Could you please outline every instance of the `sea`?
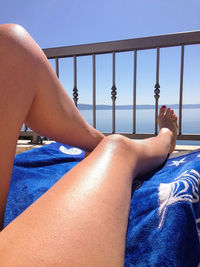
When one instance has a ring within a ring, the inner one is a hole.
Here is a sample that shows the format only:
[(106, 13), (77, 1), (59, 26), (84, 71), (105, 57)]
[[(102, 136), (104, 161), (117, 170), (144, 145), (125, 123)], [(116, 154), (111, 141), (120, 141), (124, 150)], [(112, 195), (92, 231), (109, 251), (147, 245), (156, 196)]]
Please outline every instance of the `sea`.
[[(182, 113), (182, 134), (200, 134), (200, 108), (183, 108)], [(155, 129), (155, 113), (154, 109), (144, 109), (138, 108), (140, 109), (136, 109), (136, 133), (154, 133)], [(115, 122), (116, 133), (133, 133), (133, 111), (130, 109), (116, 109)], [(112, 132), (112, 109), (104, 109), (98, 110), (97, 108), (96, 113), (96, 127), (99, 131), (107, 133)], [(87, 110), (80, 110), (82, 115), (89, 124), (93, 126), (93, 112), (91, 109)], [(177, 144), (182, 145), (200, 145), (200, 141), (177, 140)], [(174, 110), (178, 117), (179, 110), (178, 109), (174, 109)], [(22, 126), (22, 131), (24, 128)]]
[[(200, 109), (196, 108), (184, 109), (183, 107), (182, 114), (182, 134), (200, 134)], [(154, 109), (136, 109), (136, 133), (154, 133), (155, 127), (155, 113)], [(133, 129), (133, 111), (129, 109), (117, 110), (115, 115), (116, 121), (116, 132), (120, 133), (132, 133)], [(112, 132), (112, 110), (109, 110), (96, 110), (96, 127), (99, 131), (104, 132)], [(85, 119), (89, 124), (93, 125), (93, 110), (79, 110)], [(200, 145), (200, 141), (187, 141), (178, 140), (176, 144), (185, 145)], [(178, 109), (174, 109), (174, 110), (178, 117), (179, 110)]]

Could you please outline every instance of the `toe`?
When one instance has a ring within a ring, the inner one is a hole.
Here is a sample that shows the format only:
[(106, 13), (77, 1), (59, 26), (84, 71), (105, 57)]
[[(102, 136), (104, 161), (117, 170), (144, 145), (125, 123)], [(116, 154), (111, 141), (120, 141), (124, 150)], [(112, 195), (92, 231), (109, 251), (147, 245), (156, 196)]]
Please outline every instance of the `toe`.
[(173, 119), (175, 112), (174, 114), (174, 110), (171, 109), (170, 111), (170, 115), (171, 119)]
[(163, 105), (160, 109), (159, 112), (159, 117), (163, 117), (166, 110), (166, 106)]
[(175, 122), (177, 128), (178, 125), (178, 121), (177, 123), (178, 119), (176, 115), (177, 114), (174, 114), (173, 119)]
[(167, 108), (166, 112), (166, 116), (169, 117), (171, 116), (171, 109), (169, 108)]

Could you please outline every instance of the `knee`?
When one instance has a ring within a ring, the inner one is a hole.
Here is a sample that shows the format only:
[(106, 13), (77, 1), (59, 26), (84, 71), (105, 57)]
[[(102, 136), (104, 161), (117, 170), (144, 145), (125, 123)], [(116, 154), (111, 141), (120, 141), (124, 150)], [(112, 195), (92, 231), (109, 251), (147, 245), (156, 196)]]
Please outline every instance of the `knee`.
[(25, 37), (27, 33), (25, 29), (21, 26), (17, 24), (3, 24), (1, 25), (0, 26), (0, 38), (1, 42), (6, 41), (14, 40), (18, 39), (23, 38)]
[[(34, 65), (37, 64), (38, 66), (39, 61), (42, 60), (46, 59), (46, 58), (39, 47), (34, 41), (25, 29), (21, 26), (17, 24), (2, 24), (4, 25), (0, 25), (0, 55), (1, 63), (6, 65), (6, 66), (10, 64), (11, 61), (13, 66), (18, 66), (20, 63), (20, 65), (25, 71), (27, 67), (30, 72), (30, 70), (31, 66), (35, 70), (38, 68)], [(38, 72), (39, 74), (39, 69)]]
[(14, 54), (23, 48), (24, 48), (27, 46), (28, 38), (29, 40), (29, 35), (25, 29), (21, 26), (17, 24), (4, 24), (0, 25), (0, 52), (2, 52), (2, 55), (10, 56), (10, 52), (14, 57)]
[(129, 147), (129, 142), (128, 138), (125, 137), (119, 134), (114, 134), (110, 135), (105, 138), (105, 142), (110, 145), (113, 149), (124, 150), (129, 150), (130, 146)]
[(140, 142), (133, 140), (119, 134), (112, 134), (114, 135), (110, 135), (103, 139), (107, 143), (111, 149), (113, 153), (124, 153), (124, 155), (127, 155), (127, 153), (131, 153), (133, 155), (138, 155), (142, 153), (142, 147)]
[(113, 134), (109, 135), (106, 137), (104, 138), (108, 141), (106, 142), (113, 142), (119, 144), (123, 143), (126, 138), (122, 135), (118, 134)]

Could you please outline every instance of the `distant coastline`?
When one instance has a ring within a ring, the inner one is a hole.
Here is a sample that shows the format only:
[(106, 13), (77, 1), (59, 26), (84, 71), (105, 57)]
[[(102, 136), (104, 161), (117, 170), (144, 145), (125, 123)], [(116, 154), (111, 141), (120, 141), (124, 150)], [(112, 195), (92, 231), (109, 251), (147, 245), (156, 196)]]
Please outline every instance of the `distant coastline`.
[[(200, 104), (183, 104), (183, 109), (200, 109)], [(93, 106), (89, 104), (78, 104), (79, 111), (80, 110), (92, 110), (93, 108)], [(118, 110), (129, 110), (133, 109), (133, 105), (116, 105), (115, 109), (116, 108)], [(96, 110), (112, 110), (112, 105), (96, 105)], [(155, 105), (136, 105), (136, 109), (155, 109)], [(178, 109), (179, 107), (179, 105), (177, 104), (170, 104), (169, 107), (174, 109)], [(159, 107), (161, 106), (160, 104)]]

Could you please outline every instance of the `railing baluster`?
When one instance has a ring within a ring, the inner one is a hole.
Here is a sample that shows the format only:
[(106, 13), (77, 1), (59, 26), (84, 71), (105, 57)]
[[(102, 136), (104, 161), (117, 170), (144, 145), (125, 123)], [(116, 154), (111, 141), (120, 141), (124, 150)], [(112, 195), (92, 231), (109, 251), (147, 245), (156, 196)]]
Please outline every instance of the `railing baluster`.
[(58, 79), (59, 77), (59, 60), (56, 56), (55, 60), (56, 64), (56, 72)]
[(73, 60), (74, 64), (74, 82), (73, 95), (73, 99), (76, 106), (77, 106), (78, 99), (78, 95), (77, 82), (77, 60), (76, 56), (73, 57), (74, 61)]
[(159, 80), (159, 68), (160, 54), (160, 50), (158, 46), (157, 51), (157, 56), (156, 71), (156, 81), (154, 93), (155, 93), (154, 98), (155, 96), (155, 134), (157, 134), (158, 130), (158, 125), (157, 121), (158, 115), (158, 100), (160, 96), (159, 93), (160, 95), (160, 91), (159, 87), (160, 89)]
[(180, 78), (180, 89), (179, 104), (179, 135), (181, 135), (182, 131), (182, 106), (183, 90), (183, 80), (184, 64), (184, 45), (182, 45), (181, 48), (181, 63)]
[(94, 53), (92, 58), (93, 60), (93, 127), (96, 128), (96, 64), (95, 59), (95, 55)]
[(135, 50), (134, 53), (134, 73), (133, 88), (133, 134), (137, 133), (136, 132), (136, 88), (137, 72), (137, 50)]
[(112, 53), (113, 71), (113, 84), (111, 89), (112, 107), (112, 133), (115, 133), (115, 104), (117, 92), (116, 93), (117, 89), (115, 83), (115, 52)]
[[(189, 45), (200, 44), (200, 30), (195, 32), (192, 32), (157, 36), (110, 42), (65, 47), (45, 49), (43, 49), (48, 59), (54, 59), (58, 62), (59, 58), (65, 58), (69, 57), (74, 59), (74, 79), (73, 98), (76, 106), (78, 100), (77, 77), (76, 61), (78, 56), (93, 56), (93, 126), (96, 126), (96, 89), (95, 56), (102, 54), (112, 54), (113, 60), (112, 64), (113, 66), (113, 72), (112, 74), (113, 82), (111, 90), (112, 106), (112, 132), (115, 133), (115, 109), (117, 90), (115, 84), (115, 54), (119, 52), (126, 52), (130, 51), (134, 52), (134, 61), (133, 84), (133, 130), (131, 134), (123, 133), (127, 136), (137, 138), (143, 138), (153, 136), (158, 132), (158, 127), (157, 123), (159, 100), (160, 95), (159, 74), (160, 49), (166, 47), (178, 47), (182, 48), (181, 53), (180, 80), (179, 109), (179, 128), (178, 132), (179, 134), (178, 139), (183, 140), (200, 140), (200, 134), (194, 135), (196, 134), (188, 135), (182, 133), (183, 89), (184, 55), (184, 46)], [(137, 79), (137, 51), (145, 50), (148, 49), (157, 49), (156, 82), (154, 90), (155, 104), (155, 134), (137, 134), (136, 127), (137, 129), (136, 117), (137, 113), (136, 104), (136, 90), (139, 91), (136, 87)], [(59, 77), (58, 66), (56, 72)]]

